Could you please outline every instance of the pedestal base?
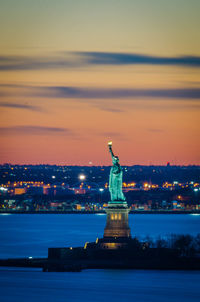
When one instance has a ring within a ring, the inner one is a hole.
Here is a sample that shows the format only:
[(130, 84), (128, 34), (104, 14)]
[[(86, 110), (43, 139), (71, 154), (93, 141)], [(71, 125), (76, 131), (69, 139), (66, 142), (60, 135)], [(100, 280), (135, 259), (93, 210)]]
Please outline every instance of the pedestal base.
[(125, 246), (129, 240), (126, 239), (131, 238), (130, 230), (128, 222), (128, 216), (129, 210), (126, 202), (124, 201), (117, 201), (115, 202), (110, 202), (108, 203), (108, 207), (106, 210), (107, 215), (107, 219), (106, 226), (104, 230), (104, 237), (101, 243), (102, 248), (112, 248), (110, 249), (119, 248)]
[(98, 245), (100, 249), (127, 249), (130, 244), (130, 243), (132, 239), (131, 237), (105, 237), (103, 238), (98, 240)]

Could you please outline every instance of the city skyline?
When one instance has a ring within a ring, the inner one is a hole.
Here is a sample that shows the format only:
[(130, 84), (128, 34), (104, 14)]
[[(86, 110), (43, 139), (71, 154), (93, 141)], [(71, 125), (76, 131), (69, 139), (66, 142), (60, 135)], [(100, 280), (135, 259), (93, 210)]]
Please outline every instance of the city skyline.
[(179, 165), (200, 164), (199, 148), (200, 76), (200, 47), (199, 32), (200, 22), (199, 18), (200, 2), (194, 0), (189, 3), (185, 0), (167, 1), (148, 0), (136, 1), (73, 1), (21, 1), (5, 1), (1, 2), (0, 21), (0, 105), (1, 109), (0, 128), (0, 163), (30, 164), (107, 165), (111, 164), (107, 149), (107, 142), (112, 139), (115, 153), (120, 156), (120, 165), (149, 164), (164, 165), (168, 162)]

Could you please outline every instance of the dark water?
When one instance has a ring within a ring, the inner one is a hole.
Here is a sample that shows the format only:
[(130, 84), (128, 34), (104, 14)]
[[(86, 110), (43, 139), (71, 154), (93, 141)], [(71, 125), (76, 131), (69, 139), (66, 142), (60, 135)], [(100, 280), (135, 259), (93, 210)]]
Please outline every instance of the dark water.
[[(106, 219), (106, 215), (99, 214), (95, 215), (87, 214), (82, 215), (72, 214), (61, 215), (57, 214), (21, 215), (16, 214), (12, 215), (0, 215), (0, 258), (31, 256), (37, 257), (36, 256), (46, 257), (48, 247), (80, 246), (84, 245), (86, 241), (95, 241), (97, 237), (102, 237)], [(132, 235), (142, 238), (148, 235), (154, 237), (161, 235), (164, 236), (171, 233), (180, 234), (195, 234), (200, 233), (200, 215), (194, 215), (156, 214), (131, 214), (129, 217), (129, 222), (131, 229)]]
[[(32, 269), (0, 268), (0, 301), (21, 301), (111, 301), (147, 301), (151, 302), (162, 301), (200, 301), (200, 272), (184, 271), (154, 271), (132, 270), (86, 270), (80, 273), (44, 273), (37, 269)], [(0, 215), (0, 258), (31, 256), (46, 256), (48, 247), (79, 246), (83, 245), (87, 241), (93, 241), (98, 237), (102, 237), (106, 216), (104, 215)], [(200, 216), (196, 215), (170, 215), (143, 214), (139, 215), (130, 215), (130, 225), (133, 235), (142, 238), (148, 235), (155, 237), (159, 235), (163, 236), (171, 233), (182, 234), (195, 234), (200, 233)]]

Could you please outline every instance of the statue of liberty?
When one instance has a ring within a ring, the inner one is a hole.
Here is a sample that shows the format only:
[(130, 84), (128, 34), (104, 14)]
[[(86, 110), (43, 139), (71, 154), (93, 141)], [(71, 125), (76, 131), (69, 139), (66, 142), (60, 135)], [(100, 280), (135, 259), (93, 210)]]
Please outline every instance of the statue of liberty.
[(122, 169), (119, 163), (119, 159), (118, 156), (115, 156), (112, 150), (112, 142), (110, 142), (108, 143), (109, 149), (110, 154), (111, 152), (113, 166), (111, 167), (109, 179), (109, 189), (111, 196), (111, 200), (112, 202), (119, 201), (124, 201), (126, 200), (124, 195), (122, 191), (122, 173), (123, 175)]

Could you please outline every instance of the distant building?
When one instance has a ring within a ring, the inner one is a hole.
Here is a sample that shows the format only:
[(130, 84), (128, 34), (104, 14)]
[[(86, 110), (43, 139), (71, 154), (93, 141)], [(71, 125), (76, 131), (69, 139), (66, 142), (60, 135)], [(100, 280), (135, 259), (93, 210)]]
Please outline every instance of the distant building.
[(77, 189), (79, 188), (75, 189), (74, 188), (74, 193), (77, 194), (86, 194), (86, 190), (81, 188)]
[(51, 209), (54, 210), (61, 208), (62, 208), (62, 203), (52, 202), (50, 204)]
[(176, 210), (177, 208), (178, 202), (175, 200), (173, 200), (172, 203), (173, 210)]
[(27, 189), (25, 188), (21, 188), (19, 187), (18, 189), (18, 187), (14, 189), (14, 195), (21, 195), (26, 193), (27, 191)]
[(76, 210), (81, 211), (82, 210), (82, 206), (79, 204), (75, 204), (74, 207)]

